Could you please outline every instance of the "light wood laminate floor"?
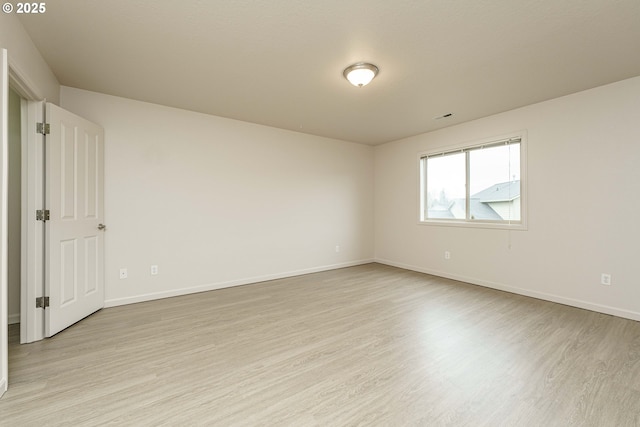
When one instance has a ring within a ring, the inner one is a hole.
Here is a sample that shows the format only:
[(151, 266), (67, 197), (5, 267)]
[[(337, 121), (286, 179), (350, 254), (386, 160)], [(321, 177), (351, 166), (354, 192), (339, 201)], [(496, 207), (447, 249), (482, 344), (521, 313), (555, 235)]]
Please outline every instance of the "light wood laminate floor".
[(11, 327), (9, 390), (0, 402), (0, 426), (86, 425), (351, 426), (640, 426), (640, 323), (619, 318), (377, 264), (367, 265), (103, 310), (46, 341), (19, 346), (17, 325)]

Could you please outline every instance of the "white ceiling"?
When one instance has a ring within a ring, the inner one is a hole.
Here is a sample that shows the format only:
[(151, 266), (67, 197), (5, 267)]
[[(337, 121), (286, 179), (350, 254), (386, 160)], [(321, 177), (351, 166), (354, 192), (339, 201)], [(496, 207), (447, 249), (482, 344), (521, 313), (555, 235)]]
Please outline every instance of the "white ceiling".
[[(463, 122), (635, 76), (640, 75), (640, 0), (268, 0), (47, 0), (44, 15), (20, 15), (20, 19), (54, 73), (63, 85), (282, 128), (373, 145)], [(375, 81), (363, 88), (354, 88), (342, 76), (343, 68), (360, 61), (372, 62), (381, 69)], [(453, 118), (437, 120), (432, 118), (453, 111)]]

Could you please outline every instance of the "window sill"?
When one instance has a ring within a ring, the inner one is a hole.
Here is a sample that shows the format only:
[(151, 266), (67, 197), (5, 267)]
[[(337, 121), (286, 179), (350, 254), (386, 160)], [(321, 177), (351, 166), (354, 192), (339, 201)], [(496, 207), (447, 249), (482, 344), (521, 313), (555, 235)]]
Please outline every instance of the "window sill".
[(417, 225), (434, 226), (456, 227), (471, 228), (498, 229), (508, 230), (525, 231), (528, 229), (526, 223), (520, 222), (515, 223), (499, 222), (477, 221), (453, 220), (427, 220), (423, 221), (419, 221)]

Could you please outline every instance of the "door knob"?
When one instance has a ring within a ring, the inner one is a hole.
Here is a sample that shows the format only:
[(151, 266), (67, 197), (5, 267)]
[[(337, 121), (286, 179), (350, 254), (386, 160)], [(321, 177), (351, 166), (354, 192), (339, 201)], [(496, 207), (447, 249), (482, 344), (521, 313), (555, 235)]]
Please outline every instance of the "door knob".
[(99, 224), (98, 227), (99, 230), (106, 230), (106, 225), (102, 224)]

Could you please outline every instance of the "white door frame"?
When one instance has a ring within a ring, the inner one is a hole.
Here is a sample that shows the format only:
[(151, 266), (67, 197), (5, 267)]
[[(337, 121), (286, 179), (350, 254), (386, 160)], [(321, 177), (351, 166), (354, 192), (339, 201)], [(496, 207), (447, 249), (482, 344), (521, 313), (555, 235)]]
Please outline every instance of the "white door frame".
[(43, 136), (36, 133), (34, 128), (29, 129), (29, 125), (35, 126), (36, 122), (43, 122), (42, 103), (37, 101), (22, 101), (22, 223), (21, 258), (21, 278), (20, 343), (27, 343), (33, 342), (44, 338), (44, 310), (37, 309), (35, 304), (36, 298), (44, 295), (44, 223), (36, 220), (36, 210), (43, 209), (44, 201), (44, 163)]
[(7, 203), (8, 199), (7, 191), (8, 171), (8, 77), (8, 57), (6, 49), (0, 49), (0, 273), (0, 388), (0, 397), (5, 393), (8, 387), (8, 307), (7, 303), (8, 295), (8, 275), (7, 271), (8, 261), (7, 245), (8, 215)]
[(9, 57), (9, 85), (23, 98), (21, 108), (22, 169), (21, 184), (22, 215), (21, 232), (21, 255), (20, 342), (27, 343), (44, 339), (44, 314), (35, 308), (35, 298), (44, 295), (44, 289), (43, 272), (44, 268), (43, 253), (43, 224), (35, 220), (35, 210), (43, 208), (44, 190), (42, 137), (38, 138), (37, 134), (27, 128), (30, 122), (43, 122), (43, 112), (39, 102), (44, 100), (41, 92), (37, 87), (17, 65)]

